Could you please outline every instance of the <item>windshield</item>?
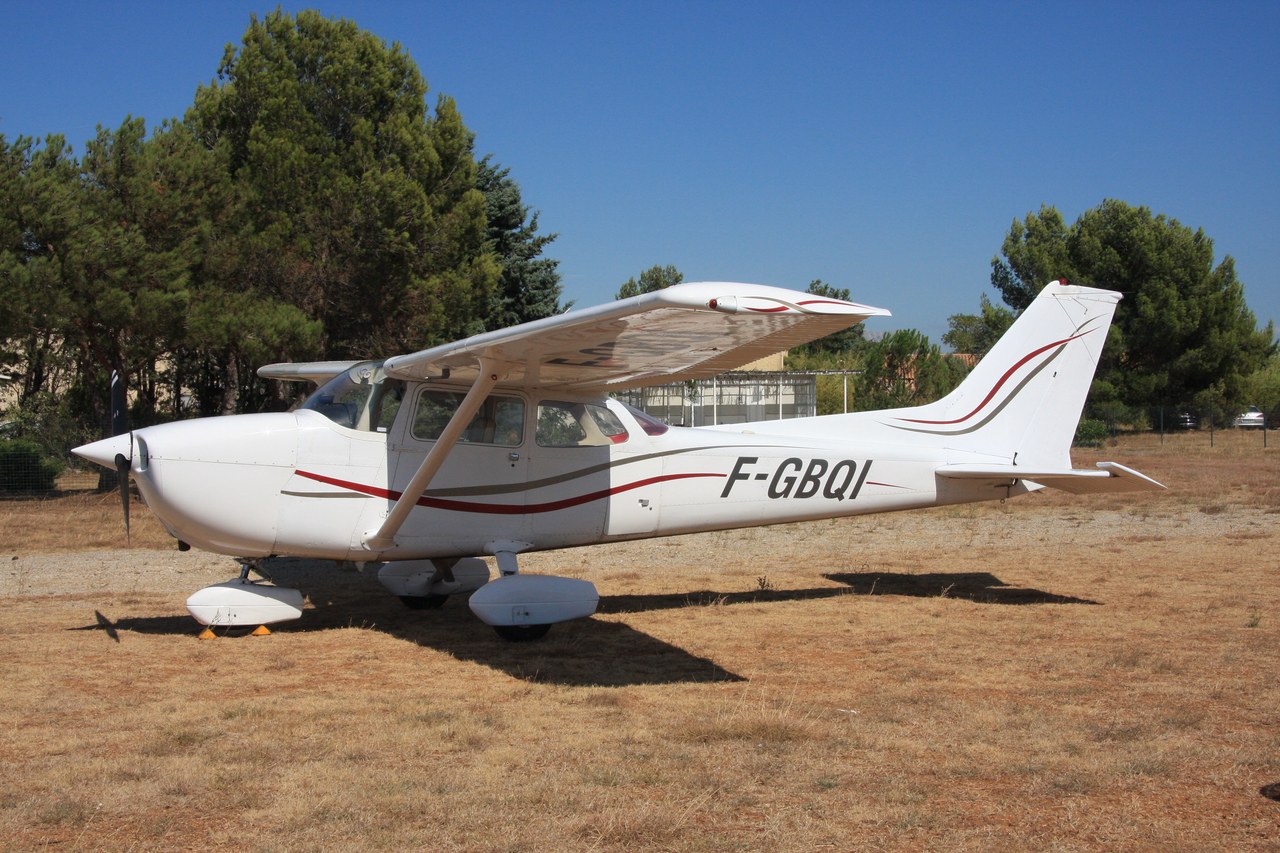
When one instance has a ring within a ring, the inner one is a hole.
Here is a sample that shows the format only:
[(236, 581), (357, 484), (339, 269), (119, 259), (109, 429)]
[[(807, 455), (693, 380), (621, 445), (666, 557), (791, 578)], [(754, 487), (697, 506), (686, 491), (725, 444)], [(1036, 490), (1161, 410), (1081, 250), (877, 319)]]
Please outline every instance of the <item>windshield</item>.
[(363, 431), (386, 432), (394, 421), (404, 394), (405, 386), (402, 380), (387, 379), (382, 369), (382, 361), (360, 363), (334, 377), (311, 395), (300, 408), (316, 411), (340, 426)]

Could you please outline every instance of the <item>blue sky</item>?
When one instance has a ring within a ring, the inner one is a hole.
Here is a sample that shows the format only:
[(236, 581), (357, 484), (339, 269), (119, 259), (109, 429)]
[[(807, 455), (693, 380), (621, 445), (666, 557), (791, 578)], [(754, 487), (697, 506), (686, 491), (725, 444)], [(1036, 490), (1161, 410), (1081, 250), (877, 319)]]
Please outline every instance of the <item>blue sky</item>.
[[(509, 168), (546, 231), (560, 233), (547, 254), (560, 260), (566, 297), (583, 307), (610, 300), (622, 282), (654, 264), (675, 264), (689, 280), (741, 280), (804, 288), (814, 277), (851, 290), (854, 299), (894, 311), (876, 330), (915, 326), (938, 341), (951, 313), (976, 311), (979, 293), (990, 293), (989, 265), (1013, 219), (1051, 203), (1070, 221), (1108, 197), (1148, 206), (1212, 236), (1217, 256), (1233, 255), (1249, 304), (1262, 322), (1280, 318), (1280, 2), (1112, 2), (1108, 3), (814, 2), (315, 2), (308, 7), (348, 19), (409, 51), (435, 93), (454, 96), (478, 148)], [(64, 133), (80, 151), (99, 123), (114, 128), (130, 113), (154, 124), (185, 112), (198, 84), (212, 80), (226, 44), (239, 42), (251, 14), (276, 7), (240, 2), (28, 3), (0, 0), (6, 31), (0, 56), (0, 132), (9, 138)]]

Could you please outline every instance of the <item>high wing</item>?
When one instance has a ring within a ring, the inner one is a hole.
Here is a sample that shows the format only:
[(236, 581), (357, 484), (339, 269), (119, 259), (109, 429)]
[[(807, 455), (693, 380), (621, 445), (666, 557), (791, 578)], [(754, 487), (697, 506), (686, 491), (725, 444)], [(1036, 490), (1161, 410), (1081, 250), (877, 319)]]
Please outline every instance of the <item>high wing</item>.
[(458, 342), (388, 359), (383, 367), (388, 376), (404, 379), (449, 378), (467, 383), (475, 380), (482, 360), (502, 373), (501, 384), (581, 391), (615, 391), (668, 382), (706, 378), (849, 327), (871, 316), (891, 316), (888, 310), (764, 285), (709, 282), (680, 285), (595, 307), (478, 335)]
[(321, 362), (291, 363), (279, 363), (259, 367), (257, 373), (261, 378), (285, 381), (308, 381), (321, 385), (341, 373), (355, 366), (359, 361), (325, 361)]

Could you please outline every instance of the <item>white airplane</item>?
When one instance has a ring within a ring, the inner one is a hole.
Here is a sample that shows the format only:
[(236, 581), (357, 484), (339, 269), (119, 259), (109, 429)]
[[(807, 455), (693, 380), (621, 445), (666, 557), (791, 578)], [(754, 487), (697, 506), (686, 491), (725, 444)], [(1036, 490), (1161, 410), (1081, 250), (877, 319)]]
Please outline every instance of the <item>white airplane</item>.
[[(557, 622), (591, 615), (599, 599), (593, 584), (581, 580), (519, 573), (518, 556), (531, 551), (1014, 497), (1048, 486), (1076, 493), (1164, 489), (1152, 479), (1113, 462), (1073, 470), (1068, 450), (1120, 294), (1063, 283), (1050, 284), (957, 389), (939, 401), (918, 407), (698, 428), (673, 428), (610, 397), (610, 392), (713, 375), (889, 312), (881, 309), (773, 287), (731, 283), (691, 283), (482, 335), (383, 361), (276, 364), (258, 370), (266, 378), (315, 381), (321, 385), (296, 411), (188, 420), (148, 427), (76, 448), (75, 454), (131, 475), (147, 505), (179, 542), (239, 559), (241, 578), (198, 591), (187, 603), (198, 622), (217, 625), (265, 624), (302, 615), (302, 593), (247, 580), (260, 559), (280, 555), (382, 564), (378, 578), (411, 607), (436, 607), (452, 595), (470, 593), (470, 609), (508, 639), (533, 639)], [(492, 581), (483, 555), (496, 558), (499, 575)]]

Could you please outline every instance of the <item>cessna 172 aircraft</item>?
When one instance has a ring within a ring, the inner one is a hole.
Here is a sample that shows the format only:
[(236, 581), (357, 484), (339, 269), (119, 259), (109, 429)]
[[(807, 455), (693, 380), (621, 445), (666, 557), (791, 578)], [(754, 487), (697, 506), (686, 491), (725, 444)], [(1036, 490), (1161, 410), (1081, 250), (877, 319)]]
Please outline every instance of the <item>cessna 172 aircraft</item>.
[[(610, 397), (610, 392), (710, 376), (889, 312), (863, 305), (767, 286), (730, 283), (686, 284), (380, 361), (276, 364), (258, 370), (266, 378), (313, 381), (321, 385), (296, 411), (197, 419), (148, 427), (76, 448), (78, 455), (131, 476), (148, 507), (180, 542), (241, 560), (241, 578), (198, 591), (187, 603), (198, 622), (217, 625), (263, 624), (302, 616), (302, 592), (248, 580), (249, 568), (270, 555), (286, 555), (381, 564), (379, 580), (412, 607), (436, 607), (452, 595), (470, 593), (470, 609), (508, 639), (535, 639), (557, 622), (591, 615), (599, 599), (593, 583), (581, 580), (519, 573), (518, 556), (529, 551), (1014, 497), (1046, 486), (1081, 493), (1164, 488), (1152, 479), (1115, 463), (1073, 470), (1068, 450), (1120, 294), (1061, 282), (1050, 284), (954, 392), (921, 407), (696, 428), (673, 428)], [(491, 581), (485, 555), (496, 559), (499, 576)]]

